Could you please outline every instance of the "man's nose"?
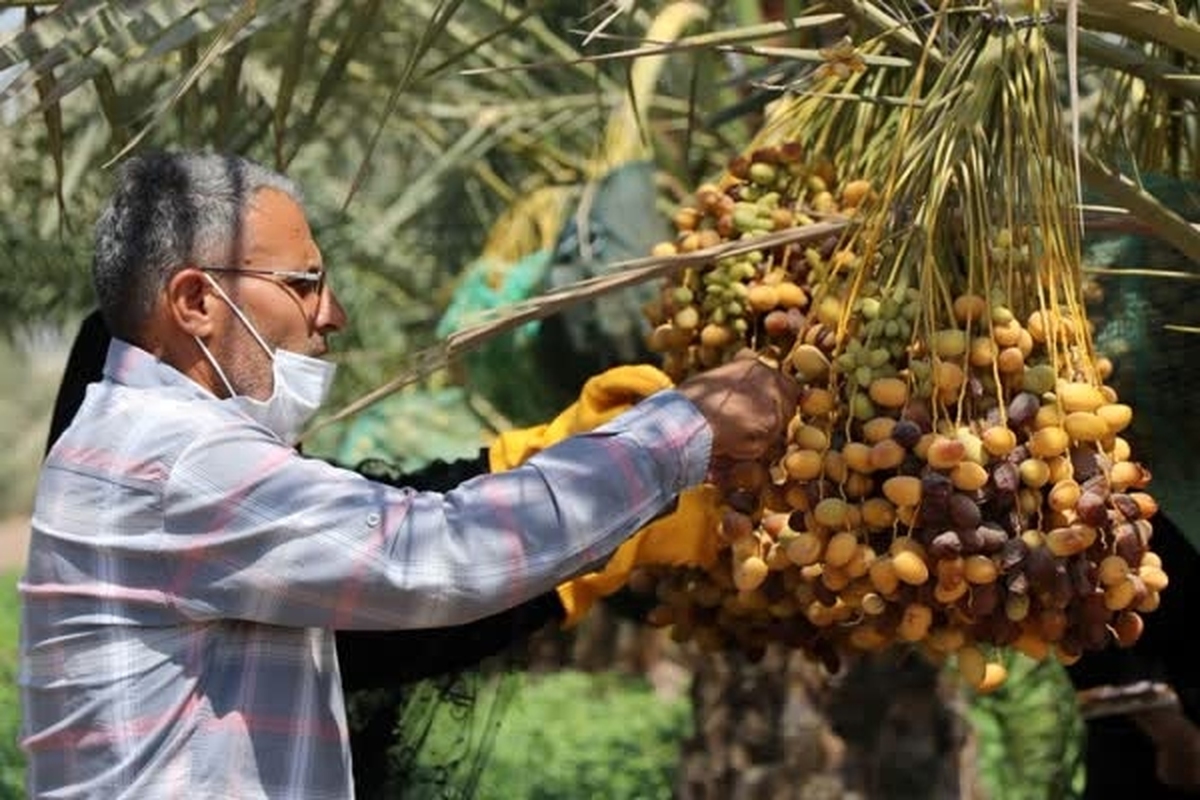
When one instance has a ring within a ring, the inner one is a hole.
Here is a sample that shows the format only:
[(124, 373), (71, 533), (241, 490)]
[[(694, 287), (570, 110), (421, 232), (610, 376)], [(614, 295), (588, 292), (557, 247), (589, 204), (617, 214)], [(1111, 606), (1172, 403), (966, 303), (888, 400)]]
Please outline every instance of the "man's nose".
[(345, 310), (338, 300), (332, 287), (327, 283), (319, 300), (317, 316), (315, 321), (317, 330), (323, 335), (334, 333), (343, 329), (347, 321)]

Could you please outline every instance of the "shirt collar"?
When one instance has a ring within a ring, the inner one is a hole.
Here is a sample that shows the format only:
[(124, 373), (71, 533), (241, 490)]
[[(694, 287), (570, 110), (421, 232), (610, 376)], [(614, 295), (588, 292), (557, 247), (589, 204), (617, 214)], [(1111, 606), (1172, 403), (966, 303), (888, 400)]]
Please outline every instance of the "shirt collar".
[(115, 383), (135, 388), (171, 387), (181, 390), (187, 395), (200, 399), (216, 399), (214, 394), (172, 366), (160, 360), (148, 352), (134, 345), (114, 337), (108, 349), (104, 370), (105, 378)]

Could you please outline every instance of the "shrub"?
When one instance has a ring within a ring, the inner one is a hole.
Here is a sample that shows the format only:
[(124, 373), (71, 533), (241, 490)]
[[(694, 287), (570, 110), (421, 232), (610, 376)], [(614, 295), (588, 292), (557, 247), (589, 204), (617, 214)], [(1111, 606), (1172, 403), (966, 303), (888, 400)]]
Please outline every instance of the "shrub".
[[(650, 800), (670, 798), (681, 744), (691, 731), (690, 708), (686, 698), (670, 701), (658, 698), (646, 681), (615, 675), (567, 671), (541, 676), (524, 676), (498, 727), (490, 757), (481, 774), (476, 800)], [(432, 737), (448, 739), (462, 733), (448, 717), (439, 718)], [(427, 800), (425, 789), (413, 791), (410, 784), (403, 797)], [(429, 799), (437, 793), (429, 789)]]

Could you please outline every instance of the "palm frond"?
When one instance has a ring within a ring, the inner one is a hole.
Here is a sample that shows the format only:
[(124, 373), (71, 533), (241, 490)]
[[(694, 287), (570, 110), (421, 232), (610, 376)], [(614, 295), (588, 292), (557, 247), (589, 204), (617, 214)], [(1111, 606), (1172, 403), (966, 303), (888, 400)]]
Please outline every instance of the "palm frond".
[[(180, 48), (200, 35), (225, 23), (237, 10), (239, 4), (230, 0), (218, 0), (199, 10), (180, 0), (161, 0), (156, 3), (111, 4), (91, 2), (88, 15), (72, 15), (67, 8), (39, 19), (0, 50), (0, 68), (15, 68), (14, 77), (0, 94), (0, 102), (20, 97), (44, 75), (61, 66), (56, 92), (41, 100), (41, 104), (56, 101), (84, 85), (102, 70), (136, 59), (154, 59)], [(16, 105), (17, 114), (36, 112), (41, 105)]]
[[(1167, 6), (1152, 2), (1133, 2), (1129, 0), (1086, 0), (1081, 3), (1079, 13), (1080, 23), (1088, 28), (1120, 35), (1139, 42), (1162, 44), (1192, 59), (1200, 59), (1200, 23)], [(1061, 9), (1068, 0), (1058, 0), (1057, 7)]]
[(1194, 262), (1200, 263), (1200, 232), (1175, 212), (1165, 206), (1151, 194), (1091, 156), (1085, 156), (1082, 161), (1083, 173), (1089, 184), (1116, 204), (1127, 209), (1144, 223), (1159, 238), (1173, 246)]
[[(193, 63), (167, 99), (154, 111), (144, 127), (129, 140), (105, 166), (113, 164), (137, 146), (157, 123), (182, 99), (188, 96), (188, 92), (201, 76), (231, 44), (234, 36), (254, 18), (256, 3), (252, 0), (246, 0), (238, 11), (229, 19), (224, 27), (208, 46), (203, 54)], [(194, 106), (184, 121), (188, 129), (194, 130), (198, 128), (198, 110)]]
[(338, 39), (337, 48), (321, 76), (314, 96), (305, 114), (297, 125), (292, 137), (293, 142), (280, 166), (285, 169), (292, 161), (303, 144), (309, 137), (314, 129), (319, 116), (340, 84), (351, 57), (371, 28), (382, 6), (381, 0), (368, 0), (356, 8), (350, 18), (345, 33)]

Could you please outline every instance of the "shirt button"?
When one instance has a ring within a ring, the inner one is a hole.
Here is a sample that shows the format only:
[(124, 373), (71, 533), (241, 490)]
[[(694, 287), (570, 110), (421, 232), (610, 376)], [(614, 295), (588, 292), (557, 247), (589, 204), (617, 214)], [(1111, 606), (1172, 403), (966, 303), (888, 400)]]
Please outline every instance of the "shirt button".
[(381, 516), (377, 513), (373, 512), (367, 515), (366, 522), (368, 527), (375, 527), (379, 525), (381, 521)]

